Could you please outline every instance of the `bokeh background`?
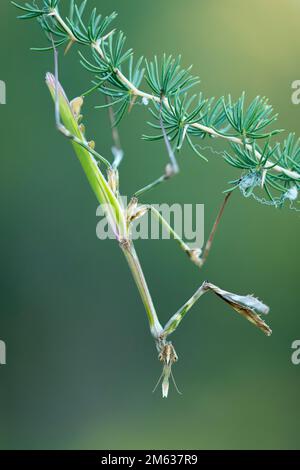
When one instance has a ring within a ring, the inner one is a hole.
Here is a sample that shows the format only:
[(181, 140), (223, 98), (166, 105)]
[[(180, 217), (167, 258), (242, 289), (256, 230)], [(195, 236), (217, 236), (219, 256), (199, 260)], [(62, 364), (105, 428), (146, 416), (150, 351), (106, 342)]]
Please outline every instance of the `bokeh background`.
[[(1, 229), (0, 338), (7, 343), (7, 366), (0, 366), (0, 447), (4, 449), (192, 449), (291, 449), (300, 447), (299, 424), (300, 367), (291, 363), (291, 342), (300, 337), (299, 292), (299, 216), (296, 212), (263, 206), (236, 193), (230, 203), (208, 263), (201, 273), (189, 262), (173, 241), (139, 241), (137, 245), (154, 300), (161, 318), (165, 321), (206, 278), (226, 289), (241, 293), (254, 292), (271, 306), (269, 321), (274, 333), (269, 339), (213, 296), (205, 296), (193, 309), (173, 338), (180, 360), (173, 371), (183, 395), (179, 396), (172, 387), (168, 400), (162, 400), (160, 392), (150, 393), (161, 371), (141, 302), (125, 261), (115, 242), (96, 239), (96, 202), (70, 146), (55, 130), (52, 104), (44, 83), (44, 72), (54, 69), (52, 55), (29, 52), (29, 47), (46, 44), (37, 23), (16, 21), (16, 11), (7, 0), (0, 0), (0, 79), (7, 83), (7, 106), (0, 106), (1, 159), (0, 182)], [(230, 93), (236, 97), (245, 89), (248, 96), (266, 95), (280, 114), (279, 126), (300, 134), (300, 107), (291, 103), (291, 82), (300, 78), (299, 36), (300, 4), (299, 0), (219, 0), (153, 1), (89, 0), (90, 6), (97, 5), (104, 14), (118, 10), (116, 25), (126, 32), (129, 46), (147, 57), (164, 52), (182, 55), (184, 65), (194, 64), (194, 72), (201, 77), (201, 89), (209, 97)], [(205, 233), (209, 231), (228, 181), (237, 176), (235, 170), (210, 153), (207, 165), (186, 148), (180, 157), (181, 175), (147, 195), (148, 202), (205, 203)], [(137, 105), (131, 115), (119, 126), (126, 155), (121, 171), (122, 192), (128, 195), (160, 174), (167, 158), (162, 144), (148, 144), (139, 138), (146, 128), (147, 111)], [(61, 80), (72, 98), (89, 87), (91, 76), (79, 66), (76, 48), (60, 60)], [(95, 95), (86, 100), (88, 132), (104, 155), (110, 156), (110, 131), (105, 110), (94, 110)]]

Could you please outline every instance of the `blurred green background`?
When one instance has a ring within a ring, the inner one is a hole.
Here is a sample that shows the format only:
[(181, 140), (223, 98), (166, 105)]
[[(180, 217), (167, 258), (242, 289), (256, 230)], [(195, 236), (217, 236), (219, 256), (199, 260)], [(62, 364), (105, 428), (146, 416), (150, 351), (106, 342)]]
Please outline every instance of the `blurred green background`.
[[(29, 47), (46, 44), (37, 23), (16, 21), (16, 11), (7, 0), (0, 0), (0, 79), (7, 83), (7, 106), (0, 106), (1, 158), (0, 183), (1, 231), (0, 338), (7, 343), (7, 366), (0, 366), (0, 447), (8, 449), (117, 449), (183, 449), (300, 448), (299, 421), (300, 366), (291, 364), (291, 342), (300, 337), (299, 294), (299, 214), (286, 209), (281, 211), (261, 205), (236, 193), (230, 203), (208, 263), (201, 273), (189, 262), (173, 241), (139, 241), (137, 245), (153, 297), (161, 318), (166, 321), (205, 279), (238, 293), (254, 292), (272, 307), (268, 320), (274, 333), (269, 339), (213, 296), (206, 296), (197, 304), (172, 338), (180, 359), (174, 371), (182, 397), (173, 388), (167, 401), (151, 391), (161, 371), (141, 302), (125, 261), (115, 242), (96, 239), (96, 202), (69, 144), (55, 131), (53, 107), (44, 84), (45, 71), (53, 70), (53, 56), (30, 52)], [(201, 77), (201, 88), (208, 97), (230, 93), (236, 98), (245, 89), (248, 97), (265, 94), (280, 114), (279, 126), (299, 134), (300, 107), (291, 104), (291, 82), (300, 78), (299, 30), (300, 2), (295, 0), (227, 0), (105, 1), (88, 0), (106, 15), (115, 9), (119, 14), (115, 25), (126, 32), (129, 46), (149, 58), (155, 53), (182, 53), (184, 65), (194, 64), (194, 72)], [(205, 203), (205, 230), (207, 234), (220, 204), (227, 181), (237, 176), (236, 171), (208, 152), (209, 163), (205, 164), (187, 148), (180, 157), (181, 174), (146, 197), (149, 202)], [(167, 161), (162, 144), (150, 144), (140, 140), (148, 115), (144, 108), (137, 106), (119, 128), (126, 155), (121, 171), (122, 193), (130, 194), (159, 175)], [(61, 80), (71, 98), (89, 88), (91, 76), (80, 68), (75, 48), (69, 55), (60, 58)], [(88, 115), (88, 136), (95, 139), (102, 154), (110, 156), (110, 131), (105, 110), (94, 110), (95, 95), (86, 99), (85, 108)]]

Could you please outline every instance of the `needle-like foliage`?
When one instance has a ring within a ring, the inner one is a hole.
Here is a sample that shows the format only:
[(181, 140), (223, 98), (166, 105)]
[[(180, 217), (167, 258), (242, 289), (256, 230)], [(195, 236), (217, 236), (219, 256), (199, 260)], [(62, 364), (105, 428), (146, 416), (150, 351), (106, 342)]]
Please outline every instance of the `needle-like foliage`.
[[(90, 56), (80, 51), (80, 62), (87, 71), (93, 74), (92, 83), (85, 94), (98, 90), (105, 99), (105, 104), (97, 104), (97, 108), (114, 107), (114, 116), (113, 125), (117, 126), (128, 111), (132, 109), (137, 100), (142, 99), (145, 105), (151, 104), (150, 111), (155, 121), (147, 123), (157, 132), (153, 135), (144, 135), (146, 141), (161, 141), (165, 144), (166, 135), (174, 151), (180, 152), (184, 147), (185, 141), (196, 154), (207, 160), (201, 148), (200, 141), (207, 136), (223, 139), (232, 143), (231, 149), (233, 153), (225, 152), (225, 161), (238, 170), (242, 170), (242, 175), (234, 181), (233, 187), (244, 187), (246, 183), (250, 185), (249, 190), (241, 190), (244, 195), (254, 194), (253, 190), (259, 186), (263, 187), (273, 202), (272, 189), (280, 192), (279, 199), (291, 187), (299, 188), (300, 174), (299, 143), (291, 133), (281, 146), (276, 142), (272, 144), (269, 140), (282, 130), (272, 127), (278, 116), (266, 98), (256, 97), (247, 105), (245, 92), (234, 102), (231, 98), (205, 99), (202, 94), (188, 96), (190, 89), (200, 82), (198, 77), (191, 74), (191, 66), (186, 68), (181, 66), (181, 56), (174, 57), (163, 54), (160, 59), (156, 56), (150, 61), (140, 58), (134, 64), (132, 48), (125, 48), (126, 38), (122, 32), (111, 28), (111, 24), (117, 16), (115, 12), (103, 18), (94, 8), (90, 14), (86, 13), (87, 0), (77, 4), (74, 0), (70, 0), (70, 7), (67, 15), (63, 16), (60, 11), (63, 3), (59, 0), (42, 0), (22, 5), (13, 4), (22, 10), (21, 19), (37, 18), (51, 45), (35, 49), (42, 51), (52, 50), (54, 40), (55, 47), (65, 46), (67, 51), (73, 44), (88, 47), (91, 51)], [(260, 148), (256, 141), (267, 139), (267, 144)], [(245, 179), (245, 173), (259, 176)], [(148, 85), (148, 90), (142, 90), (143, 84)], [(262, 183), (258, 183), (262, 174)], [(273, 203), (277, 208), (281, 205)]]
[(162, 140), (164, 137), (160, 123), (160, 118), (162, 118), (165, 130), (170, 142), (175, 141), (176, 149), (180, 151), (186, 139), (192, 149), (201, 157), (207, 161), (207, 159), (201, 155), (193, 143), (190, 135), (193, 134), (193, 129), (192, 125), (203, 119), (206, 113), (205, 109), (208, 101), (204, 99), (201, 93), (197, 98), (197, 95), (192, 95), (189, 99), (186, 93), (181, 99), (179, 92), (173, 100), (164, 101), (160, 104), (154, 102), (154, 110), (150, 108), (150, 111), (152, 115), (158, 123), (147, 122), (151, 127), (160, 131), (159, 134), (152, 136), (144, 136), (144, 140), (153, 141)]
[[(280, 159), (281, 165), (288, 170), (293, 171), (300, 173), (300, 138), (296, 139), (294, 133), (290, 133), (283, 143), (281, 147), (278, 147), (277, 152), (277, 158)], [(296, 182), (299, 188), (300, 181)]]
[(207, 136), (212, 137), (212, 134), (205, 129), (211, 129), (219, 134), (224, 133), (226, 136), (226, 131), (231, 127), (228, 123), (224, 109), (223, 102), (223, 97), (217, 99), (213, 98), (208, 99), (206, 103), (205, 111), (202, 115), (199, 121), (205, 128), (194, 127), (190, 128), (190, 134), (199, 137), (203, 139)]
[(23, 5), (20, 5), (12, 1), (13, 6), (14, 5), (25, 13), (17, 17), (20, 19), (30, 19), (39, 17), (51, 14), (54, 9), (58, 6), (60, 0), (44, 0), (39, 8), (34, 1), (33, 4), (31, 4), (27, 2)]
[[(269, 199), (273, 202), (275, 206), (281, 207), (286, 200), (291, 200), (290, 193), (290, 188), (299, 188), (299, 182), (292, 180), (282, 173), (273, 172), (269, 171), (276, 166), (281, 165), (287, 169), (287, 163), (290, 170), (295, 170), (295, 160), (299, 154), (297, 144), (293, 145), (293, 136), (291, 133), (284, 145), (284, 149), (282, 152), (279, 144), (270, 147), (268, 140), (262, 149), (255, 141), (253, 144), (241, 146), (231, 142), (231, 147), (233, 151), (233, 155), (224, 151), (224, 158), (230, 165), (243, 171), (242, 177), (231, 182), (232, 186), (231, 190), (239, 187), (246, 198), (253, 194), (255, 189), (260, 188), (265, 190)], [(276, 196), (272, 195), (274, 190), (277, 194)], [(273, 163), (269, 164), (272, 159)]]
[(198, 83), (199, 83), (199, 77), (194, 77), (190, 74), (191, 66), (184, 70), (180, 65), (181, 55), (174, 59), (171, 55), (167, 57), (164, 53), (160, 64), (156, 55), (153, 61), (146, 61), (147, 74), (146, 75), (146, 80), (154, 94), (159, 97), (161, 96), (169, 98), (177, 94), (185, 92)]
[(266, 98), (262, 98), (258, 96), (251, 102), (247, 109), (245, 109), (245, 92), (243, 92), (240, 98), (233, 104), (230, 94), (226, 103), (224, 99), (224, 110), (229, 123), (235, 131), (246, 139), (260, 139), (265, 138), (280, 132), (280, 130), (275, 130), (263, 133), (262, 131), (276, 120), (278, 116), (277, 114), (273, 114), (273, 110), (272, 106), (268, 104), (268, 100)]

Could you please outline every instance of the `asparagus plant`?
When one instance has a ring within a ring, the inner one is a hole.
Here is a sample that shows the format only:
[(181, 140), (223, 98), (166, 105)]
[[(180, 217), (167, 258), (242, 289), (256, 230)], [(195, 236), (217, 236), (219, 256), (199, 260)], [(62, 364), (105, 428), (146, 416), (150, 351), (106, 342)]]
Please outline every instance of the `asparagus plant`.
[[(163, 368), (161, 379), (163, 397), (167, 397), (173, 364), (178, 358), (169, 337), (178, 327), (184, 317), (201, 296), (209, 292), (215, 294), (269, 336), (272, 331), (260, 316), (269, 312), (268, 307), (251, 295), (238, 295), (224, 290), (207, 281), (203, 282), (199, 288), (169, 320), (164, 326), (160, 322), (132, 240), (132, 223), (151, 210), (195, 265), (201, 268), (206, 261), (219, 223), (230, 196), (238, 188), (244, 197), (254, 197), (257, 201), (280, 208), (287, 204), (296, 211), (300, 176), (300, 141), (291, 133), (280, 143), (274, 141), (274, 136), (283, 131), (272, 126), (277, 117), (267, 99), (257, 96), (247, 107), (245, 93), (235, 102), (230, 97), (206, 98), (201, 94), (191, 94), (190, 90), (199, 83), (198, 77), (192, 76), (190, 68), (181, 68), (181, 58), (163, 55), (161, 59), (146, 60), (142, 57), (135, 61), (132, 49), (125, 49), (125, 34), (110, 27), (117, 13), (102, 17), (94, 8), (88, 17), (85, 12), (87, 0), (78, 5), (71, 0), (68, 15), (61, 14), (60, 0), (41, 0), (21, 5), (11, 2), (23, 12), (19, 19), (37, 19), (48, 40), (48, 46), (33, 49), (39, 51), (54, 51), (55, 61), (55, 74), (47, 73), (46, 81), (55, 104), (55, 119), (58, 130), (70, 140), (96, 198), (103, 207), (115, 238), (124, 254), (137, 286), (147, 314), (151, 333), (154, 339)], [(230, 165), (240, 171), (240, 176), (232, 181), (203, 250), (189, 247), (155, 208), (139, 201), (145, 193), (178, 173), (177, 155), (187, 143), (199, 157), (207, 161), (198, 142), (208, 138), (222, 140), (229, 146), (222, 154), (224, 160)], [(118, 131), (119, 123), (138, 100), (148, 107), (153, 119), (149, 124), (156, 134), (142, 136), (146, 141), (162, 141), (168, 157), (168, 162), (162, 175), (135, 193), (125, 208), (119, 192), (119, 168), (124, 155)], [(95, 150), (95, 143), (87, 140), (81, 113), (84, 95), (94, 92), (102, 94), (105, 101), (100, 108), (107, 107), (112, 127), (112, 163)], [(73, 45), (79, 46), (80, 64), (93, 75), (91, 89), (70, 102), (58, 80), (58, 49), (63, 47), (67, 53)], [(266, 196), (259, 195), (264, 191)]]

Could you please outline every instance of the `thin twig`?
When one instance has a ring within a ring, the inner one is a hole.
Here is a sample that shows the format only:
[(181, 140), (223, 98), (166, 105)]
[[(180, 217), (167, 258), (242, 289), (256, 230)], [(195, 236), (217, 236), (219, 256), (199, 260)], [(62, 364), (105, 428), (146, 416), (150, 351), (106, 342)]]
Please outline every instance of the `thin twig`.
[[(139, 89), (131, 83), (125, 75), (118, 68), (114, 68), (114, 72), (122, 83), (131, 91), (133, 95), (139, 96), (156, 102), (161, 103), (161, 98), (150, 93), (145, 92)], [(224, 139), (230, 142), (245, 146), (244, 140), (238, 137), (225, 135), (220, 133), (214, 129), (199, 123), (194, 123), (190, 125), (214, 137)], [(300, 174), (295, 171), (290, 170), (274, 164), (273, 162), (268, 160), (266, 163), (268, 163), (270, 168), (277, 172), (282, 173), (296, 180), (300, 180)], [(77, 41), (70, 29), (59, 14), (57, 10), (55, 10), (48, 16), (53, 16), (69, 36), (71, 41), (76, 42)], [(100, 40), (90, 46), (99, 54), (99, 55), (102, 60), (106, 59), (101, 48), (101, 40)], [(166, 98), (163, 98), (164, 103), (167, 107), (172, 108), (169, 102)], [(255, 153), (259, 161), (261, 158), (261, 154), (256, 149)], [(246, 144), (246, 148), (252, 151), (252, 147), (250, 144)]]

